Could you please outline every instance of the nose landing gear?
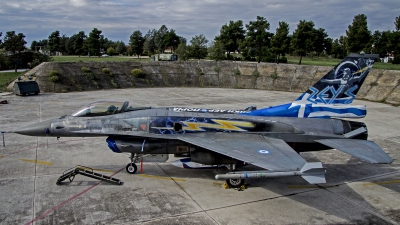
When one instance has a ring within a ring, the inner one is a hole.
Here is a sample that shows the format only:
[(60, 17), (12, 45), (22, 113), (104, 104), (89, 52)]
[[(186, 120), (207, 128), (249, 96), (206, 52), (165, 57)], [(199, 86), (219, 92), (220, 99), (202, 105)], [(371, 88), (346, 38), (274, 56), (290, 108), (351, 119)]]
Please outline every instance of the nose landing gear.
[(135, 163), (141, 162), (140, 161), (140, 157), (141, 159), (142, 155), (139, 156), (139, 154), (133, 153), (131, 153), (130, 157), (129, 157), (131, 161), (131, 163), (129, 163), (126, 167), (126, 171), (130, 174), (135, 174), (137, 171), (137, 167)]
[(137, 168), (136, 164), (132, 162), (133, 163), (129, 163), (126, 167), (126, 171), (130, 174), (133, 174), (137, 172)]

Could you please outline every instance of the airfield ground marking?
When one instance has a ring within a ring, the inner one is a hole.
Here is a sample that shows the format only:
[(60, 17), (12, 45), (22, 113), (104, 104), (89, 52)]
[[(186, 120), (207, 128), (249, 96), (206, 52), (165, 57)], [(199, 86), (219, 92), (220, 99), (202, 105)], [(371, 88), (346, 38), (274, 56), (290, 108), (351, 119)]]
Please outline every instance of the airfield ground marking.
[(151, 175), (143, 174), (139, 174), (140, 177), (142, 177), (156, 179), (165, 180), (169, 180), (181, 182), (186, 182), (186, 180), (184, 179), (178, 178), (166, 177)]
[[(328, 192), (338, 197), (347, 202), (364, 210), (382, 219), (383, 220), (392, 224), (398, 224), (392, 220), (391, 219), (386, 217), (385, 215), (381, 215), (379, 212), (375, 212), (375, 211), (368, 208), (352, 200), (347, 198), (346, 196), (342, 196), (341, 194), (333, 192), (327, 189), (323, 188), (324, 189)], [(348, 184), (347, 182), (346, 184)]]
[(304, 189), (311, 188), (327, 188), (340, 187), (337, 185), (323, 186), (317, 185), (319, 186), (315, 185), (292, 185), (288, 186), (288, 188), (297, 189), (306, 188)]
[[(209, 218), (217, 224), (219, 223), (212, 217), (212, 216), (208, 214), (207, 210), (203, 209), (203, 208), (182, 186), (178, 184), (178, 182), (173, 179), (160, 165), (158, 162), (157, 164), (162, 171), (169, 177), (173, 180), (176, 185), (189, 197), (200, 209), (201, 211), (199, 212), (202, 212), (206, 214)], [(195, 213), (197, 212), (193, 212), (191, 213)]]
[[(75, 199), (79, 197), (90, 190), (99, 185), (103, 181), (100, 181), (90, 187), (75, 195), (64, 201), (58, 205), (48, 210), (39, 216), (35, 218), (24, 225), (26, 225), (33, 224), (34, 222), (39, 220), (43, 218), (51, 213), (65, 205)], [(126, 168), (124, 167), (113, 173), (110, 177), (112, 177), (120, 172)]]
[(33, 163), (45, 165), (53, 165), (53, 163), (51, 162), (36, 160), (27, 159), (19, 158), (20, 161)]
[[(41, 147), (49, 145), (49, 146), (59, 144), (71, 142), (76, 141), (81, 141), (84, 139), (80, 138), (82, 139), (77, 139), (65, 141), (59, 141), (48, 144), (42, 144), (37, 146), (37, 147)], [(36, 149), (36, 147), (32, 147), (34, 148), (30, 148), (18, 151), (4, 155), (0, 157), (1, 158), (7, 157), (12, 155), (27, 151), (34, 149)], [(99, 138), (92, 138), (95, 139), (101, 139)]]
[(400, 179), (396, 179), (398, 180), (381, 181), (375, 182), (367, 182), (362, 185), (364, 186), (380, 185), (391, 184), (400, 183)]

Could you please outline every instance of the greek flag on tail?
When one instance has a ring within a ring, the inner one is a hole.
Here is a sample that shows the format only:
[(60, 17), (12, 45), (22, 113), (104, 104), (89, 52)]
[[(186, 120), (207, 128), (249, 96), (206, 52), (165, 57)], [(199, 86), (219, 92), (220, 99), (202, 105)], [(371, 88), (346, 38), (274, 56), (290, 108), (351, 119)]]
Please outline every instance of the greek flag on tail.
[(252, 111), (242, 115), (263, 116), (277, 116), (290, 117), (313, 118), (358, 118), (365, 117), (366, 113), (366, 109), (365, 105), (350, 105), (353, 101), (361, 86), (372, 67), (375, 59), (380, 56), (376, 54), (350, 54), (336, 66), (292, 103), (280, 105)]

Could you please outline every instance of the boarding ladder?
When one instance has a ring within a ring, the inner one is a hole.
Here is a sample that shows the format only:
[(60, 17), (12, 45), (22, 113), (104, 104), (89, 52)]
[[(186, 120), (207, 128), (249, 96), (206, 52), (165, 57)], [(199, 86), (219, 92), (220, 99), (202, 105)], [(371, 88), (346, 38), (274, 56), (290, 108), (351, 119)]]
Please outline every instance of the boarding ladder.
[(117, 185), (122, 185), (123, 183), (118, 179), (108, 176), (98, 173), (94, 172), (92, 168), (81, 166), (77, 166), (63, 172), (63, 176), (62, 174), (58, 179), (56, 183), (57, 185), (61, 185), (62, 183), (61, 182), (67, 179), (71, 182), (73, 181), (76, 175), (80, 174), (89, 177), (106, 182)]

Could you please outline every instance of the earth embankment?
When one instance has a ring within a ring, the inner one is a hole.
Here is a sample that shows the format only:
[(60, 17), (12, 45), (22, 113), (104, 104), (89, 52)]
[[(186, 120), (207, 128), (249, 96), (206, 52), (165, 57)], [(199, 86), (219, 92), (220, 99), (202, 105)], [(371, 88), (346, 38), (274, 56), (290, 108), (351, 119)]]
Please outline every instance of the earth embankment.
[[(259, 89), (292, 92), (303, 92), (327, 73), (333, 67), (285, 64), (238, 62), (195, 61), (187, 62), (132, 62), (124, 61), (122, 62), (50, 62), (44, 63), (25, 73), (22, 79), (28, 79), (28, 76), (33, 76), (39, 84), (41, 91), (48, 92), (61, 92), (82, 91), (103, 89), (144, 87), (210, 87), (233, 88)], [(400, 71), (372, 69), (356, 98), (385, 102), (393, 104), (400, 104)], [(140, 69), (146, 75), (142, 78), (137, 78), (130, 73), (134, 69)], [(54, 82), (50, 75), (51, 71), (55, 71), (58, 80)]]

